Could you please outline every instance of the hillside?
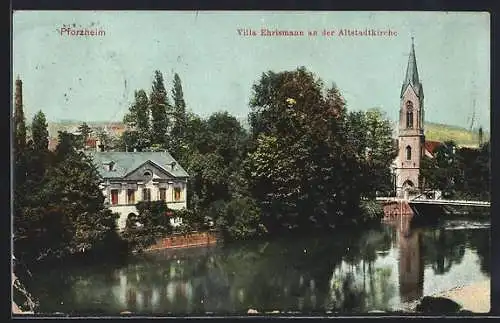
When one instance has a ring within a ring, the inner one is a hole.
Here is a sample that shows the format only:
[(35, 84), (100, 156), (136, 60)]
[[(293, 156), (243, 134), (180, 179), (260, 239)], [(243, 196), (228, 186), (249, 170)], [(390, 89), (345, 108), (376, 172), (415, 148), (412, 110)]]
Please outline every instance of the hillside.
[[(451, 140), (455, 141), (458, 145), (465, 146), (478, 146), (478, 134), (477, 130), (471, 131), (461, 127), (429, 122), (425, 124), (425, 135), (427, 140), (444, 142), (443, 141)], [(62, 130), (73, 131), (82, 123), (78, 121), (69, 121), (55, 122), (49, 122), (49, 133), (51, 137), (56, 137), (58, 131)], [(88, 122), (89, 126), (102, 127), (106, 125), (117, 124), (115, 125), (122, 124), (119, 122)], [(485, 132), (483, 136), (483, 142), (489, 140), (490, 133)], [(248, 124), (242, 117), (238, 120), (248, 128)]]
[[(478, 146), (478, 141), (479, 143), (477, 128), (473, 131), (460, 127), (441, 124), (435, 123), (425, 123), (425, 132), (426, 140), (444, 142), (442, 141), (452, 140), (456, 143), (461, 146)], [(483, 142), (489, 140), (490, 135), (488, 132), (484, 132), (483, 137)]]

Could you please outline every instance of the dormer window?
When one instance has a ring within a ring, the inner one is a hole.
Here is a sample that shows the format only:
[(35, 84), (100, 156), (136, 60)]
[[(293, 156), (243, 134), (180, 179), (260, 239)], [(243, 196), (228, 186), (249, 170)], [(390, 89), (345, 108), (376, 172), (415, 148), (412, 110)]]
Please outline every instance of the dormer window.
[(110, 171), (115, 171), (115, 167), (114, 169), (115, 163), (112, 161), (108, 163), (107, 166), (107, 170)]

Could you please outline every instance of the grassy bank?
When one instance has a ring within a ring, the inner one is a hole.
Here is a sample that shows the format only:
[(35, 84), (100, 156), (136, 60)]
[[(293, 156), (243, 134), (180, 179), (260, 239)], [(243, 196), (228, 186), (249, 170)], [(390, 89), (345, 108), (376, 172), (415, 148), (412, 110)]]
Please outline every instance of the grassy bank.
[[(426, 140), (443, 142), (445, 141), (452, 140), (460, 146), (478, 146), (479, 140), (478, 130), (476, 128), (472, 131), (461, 127), (442, 124), (436, 123), (425, 123), (425, 132)], [(488, 141), (491, 135), (487, 132), (483, 132), (483, 142)]]

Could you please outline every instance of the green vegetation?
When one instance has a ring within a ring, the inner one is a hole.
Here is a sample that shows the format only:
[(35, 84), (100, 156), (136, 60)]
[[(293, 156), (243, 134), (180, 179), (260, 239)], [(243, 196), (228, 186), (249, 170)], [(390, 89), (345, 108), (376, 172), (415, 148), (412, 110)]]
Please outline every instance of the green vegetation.
[(116, 215), (105, 208), (99, 184), (102, 180), (91, 160), (79, 151), (91, 128), (85, 123), (79, 126), (80, 136), (59, 131), (59, 144), (55, 152), (47, 151), (48, 133), (46, 120), (42, 112), (38, 113), (32, 124), (32, 140), (26, 143), (26, 127), (21, 112), (16, 121), (16, 167), (14, 240), (17, 257), (27, 263), (76, 255), (118, 254), (116, 248), (141, 250), (152, 244), (160, 237), (172, 232), (166, 213), (184, 218), (182, 232), (207, 229), (207, 222), (213, 222), (227, 240), (240, 240), (278, 232), (317, 229), (324, 230), (339, 226), (361, 224), (380, 217), (380, 210), (361, 200), (373, 197), (376, 191), (391, 189), (389, 167), (394, 155), (389, 121), (376, 109), (365, 112), (348, 112), (339, 90), (334, 86), (326, 88), (322, 81), (304, 68), (279, 73), (267, 72), (254, 84), (249, 117), (250, 129), (246, 130), (235, 117), (226, 112), (217, 112), (204, 119), (187, 111), (179, 75), (174, 75), (171, 104), (162, 73), (156, 70), (150, 96), (142, 89), (135, 91), (135, 100), (123, 120), (129, 128), (115, 144), (102, 132), (97, 133), (105, 149), (138, 150), (169, 150), (191, 175), (188, 184), (188, 210), (174, 212), (161, 203), (138, 204), (139, 214), (136, 219), (129, 219), (125, 232), (120, 236), (116, 229)]
[(437, 148), (432, 159), (427, 157), (423, 157), (421, 168), (421, 186), (425, 189), (437, 189), (443, 191), (447, 198), (469, 199), (490, 200), (491, 167), (490, 156), (490, 143), (486, 142), (477, 149), (465, 148), (458, 148), (456, 144), (452, 141), (446, 141)]
[[(443, 142), (446, 141), (453, 141), (459, 146), (479, 146), (479, 136), (480, 130), (475, 130), (471, 131), (461, 127), (447, 125), (436, 123), (432, 123), (428, 122), (430, 123), (425, 123), (425, 132), (426, 140)], [(483, 142), (489, 141), (490, 133), (483, 133)]]
[[(101, 180), (95, 167), (87, 156), (75, 149), (75, 138), (67, 133), (60, 133), (60, 143), (55, 152), (48, 151), (46, 146), (47, 142), (46, 131), (34, 130), (43, 128), (43, 115), (40, 111), (33, 122), (38, 124), (33, 130), (32, 138), (23, 149), (16, 147), (17, 162), (15, 172), (16, 176), (14, 214), (14, 243), (16, 257), (25, 263), (39, 262), (48, 259), (52, 260), (83, 253), (90, 254), (97, 254), (116, 247), (119, 239), (116, 233), (116, 215), (104, 207), (104, 198), (99, 188)], [(46, 133), (41, 137), (37, 136)]]

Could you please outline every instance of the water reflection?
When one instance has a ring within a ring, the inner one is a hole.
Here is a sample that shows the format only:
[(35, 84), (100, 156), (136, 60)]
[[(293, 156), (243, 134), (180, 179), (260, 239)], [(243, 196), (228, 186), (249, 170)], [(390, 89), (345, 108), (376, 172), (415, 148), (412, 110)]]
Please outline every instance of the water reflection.
[(115, 314), (126, 310), (136, 313), (190, 314), (217, 313), (245, 313), (250, 307), (261, 311), (320, 312), (367, 312), (371, 310), (393, 310), (403, 303), (425, 295), (424, 282), (438, 288), (447, 288), (443, 282), (452, 279), (449, 271), (470, 272), (468, 280), (489, 276), (489, 229), (462, 230), (447, 230), (445, 226), (415, 229), (408, 222), (400, 221), (362, 232), (341, 232), (334, 235), (299, 238), (286, 238), (265, 242), (250, 242), (222, 247), (214, 247), (160, 252), (132, 258), (127, 265), (120, 268), (104, 267), (81, 268), (77, 270), (61, 269), (45, 273), (34, 290), (40, 297), (42, 310), (49, 312), (98, 313)]

